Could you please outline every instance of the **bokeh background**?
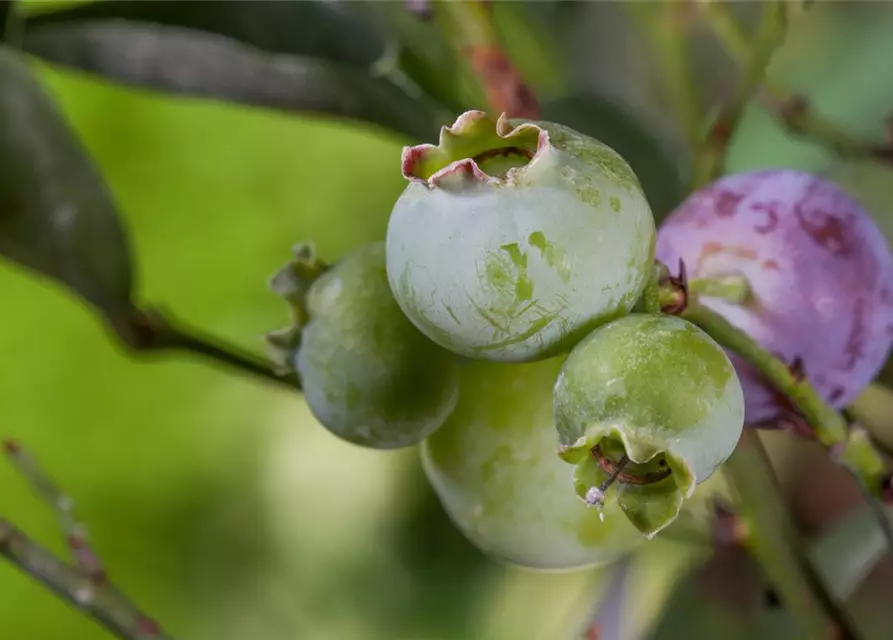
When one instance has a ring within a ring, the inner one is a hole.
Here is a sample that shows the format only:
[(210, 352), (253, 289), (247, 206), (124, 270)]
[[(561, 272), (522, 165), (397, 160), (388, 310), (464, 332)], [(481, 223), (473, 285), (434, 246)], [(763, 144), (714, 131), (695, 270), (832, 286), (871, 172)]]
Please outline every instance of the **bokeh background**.
[[(287, 638), (549, 640), (578, 634), (604, 588), (605, 570), (544, 575), (499, 565), (472, 548), (449, 523), (425, 482), (414, 449), (385, 453), (365, 450), (339, 441), (315, 423), (300, 396), (185, 356), (136, 359), (120, 348), (92, 312), (67, 291), (6, 261), (0, 263), (0, 432), (20, 440), (72, 495), (113, 580), (179, 638), (283, 640)], [(383, 238), (390, 207), (403, 188), (397, 162), (406, 137), (361, 123), (170, 96), (108, 83), (94, 76), (35, 61), (35, 69), (100, 167), (117, 200), (137, 256), (140, 300), (162, 304), (193, 325), (261, 354), (263, 333), (287, 323), (286, 309), (265, 285), (297, 241), (312, 239), (330, 260), (362, 242)], [(692, 41), (691, 63), (707, 112), (733, 90), (737, 69), (708, 31), (662, 18), (660, 3), (631, 10), (622, 3), (496, 3), (509, 49), (558, 120), (595, 130), (627, 156), (643, 177), (658, 215), (679, 201), (690, 161), (677, 123), (666, 107), (656, 35), (679, 33)], [(880, 139), (893, 108), (893, 4), (818, 2), (796, 22), (772, 65), (772, 75), (791, 90), (807, 93), (821, 112), (857, 134)], [(893, 234), (893, 169), (873, 162), (837, 159), (818, 146), (791, 136), (757, 103), (750, 107), (731, 148), (730, 171), (780, 165), (829, 173), (866, 202), (887, 232)], [(0, 637), (100, 640), (109, 635), (6, 563), (0, 563)], [(658, 540), (648, 545), (632, 565), (632, 598), (624, 617), (625, 637), (635, 637), (663, 607), (677, 577), (704, 551)], [(782, 435), (768, 438), (791, 499), (822, 490), (819, 506), (799, 498), (797, 515), (808, 531), (854, 503), (852, 491), (801, 479), (823, 463)], [(61, 553), (55, 520), (7, 465), (0, 465), (0, 513)], [(870, 398), (860, 406), (893, 428), (893, 420)], [(50, 2), (27, 3), (28, 11), (49, 11)], [(737, 6), (745, 24), (753, 12)], [(651, 15), (648, 29), (635, 13)]]

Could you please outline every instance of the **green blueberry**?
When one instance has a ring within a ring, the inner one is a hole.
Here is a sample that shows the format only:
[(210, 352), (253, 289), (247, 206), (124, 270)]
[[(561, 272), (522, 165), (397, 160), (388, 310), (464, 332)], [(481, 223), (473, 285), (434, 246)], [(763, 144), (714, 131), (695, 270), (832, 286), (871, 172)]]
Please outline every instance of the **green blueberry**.
[(443, 423), (456, 404), (458, 383), (458, 363), (454, 355), (431, 342), (408, 321), (393, 298), (386, 276), (384, 243), (376, 243), (356, 249), (332, 267), (325, 268), (305, 245), (296, 249), (296, 258), (272, 280), (272, 287), (292, 304), (293, 326), (269, 336), (273, 352), (283, 369), (297, 371), (309, 407), (318, 421), (335, 435), (359, 445), (382, 449), (398, 448), (415, 444), (429, 435)]
[(579, 498), (595, 506), (618, 504), (632, 523), (650, 537), (675, 520), (685, 499), (730, 456), (739, 439), (743, 427), (744, 405), (742, 388), (732, 365), (720, 346), (702, 330), (684, 319), (669, 316), (633, 314), (600, 327), (575, 347), (566, 360), (554, 387), (554, 416), (562, 447), (559, 455), (576, 466), (573, 485)]
[(565, 570), (613, 562), (645, 540), (617, 508), (609, 507), (600, 513), (588, 507), (569, 490), (573, 482), (573, 469), (555, 455), (556, 440), (551, 407), (552, 388), (562, 363), (561, 357), (536, 363), (515, 364), (469, 361), (461, 367), (459, 403), (442, 428), (422, 444), (422, 460), (426, 475), (454, 523), (480, 549), (505, 562), (543, 570)]
[(642, 292), (653, 263), (655, 232), (653, 217), (638, 180), (626, 161), (604, 144), (558, 124), (499, 119), (496, 123), (481, 111), (469, 111), (441, 132), (439, 145), (420, 145), (403, 149), (403, 176), (410, 182), (392, 210), (387, 233), (387, 273), (397, 301), (410, 320), (435, 342), (468, 358), (526, 363), (567, 351), (595, 327), (629, 312)]

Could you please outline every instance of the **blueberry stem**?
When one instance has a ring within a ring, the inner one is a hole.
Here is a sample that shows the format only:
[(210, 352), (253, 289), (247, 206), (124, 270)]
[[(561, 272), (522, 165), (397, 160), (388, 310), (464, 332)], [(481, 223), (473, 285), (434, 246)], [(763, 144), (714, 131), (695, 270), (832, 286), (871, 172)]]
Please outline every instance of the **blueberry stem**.
[(851, 619), (839, 604), (830, 596), (804, 552), (795, 528), (779, 490), (773, 470), (756, 430), (746, 427), (737, 449), (724, 465), (723, 470), (739, 498), (740, 515), (744, 520), (748, 530), (745, 547), (759, 562), (769, 581), (777, 590), (784, 605), (800, 623), (809, 638), (857, 638)]
[(203, 333), (153, 309), (132, 308), (125, 314), (114, 319), (114, 329), (125, 344), (134, 352), (140, 355), (172, 352), (176, 351), (202, 357), (236, 370), (295, 390), (300, 390), (301, 386), (298, 377), (291, 373), (283, 375), (278, 372), (272, 363), (240, 348)]
[[(722, 346), (736, 353), (755, 367), (779, 391), (789, 398), (813, 428), (816, 438), (826, 446), (839, 445), (847, 441), (847, 426), (843, 416), (824, 401), (815, 389), (803, 378), (792, 374), (790, 366), (762, 347), (747, 334), (731, 324), (722, 316), (699, 303), (697, 296), (689, 289), (687, 303), (680, 315), (703, 329)], [(676, 294), (664, 288), (661, 299), (668, 299)]]
[(745, 304), (750, 300), (751, 292), (750, 284), (746, 277), (739, 275), (732, 275), (712, 278), (700, 278), (689, 281), (688, 286), (691, 292), (705, 297), (716, 298), (738, 305)]
[[(865, 428), (850, 428), (844, 416), (828, 404), (808, 381), (808, 372), (785, 363), (763, 348), (747, 334), (731, 324), (724, 317), (700, 304), (697, 294), (683, 278), (670, 278), (665, 276), (661, 282), (660, 296), (663, 307), (699, 326), (725, 348), (736, 353), (755, 368), (781, 393), (792, 403), (812, 429), (813, 436), (827, 448), (832, 458), (854, 476), (874, 507), (876, 500), (882, 496), (888, 472), (885, 460)], [(754, 535), (765, 538), (764, 544), (774, 544), (778, 549), (762, 549), (758, 539), (752, 550), (772, 580), (784, 580), (789, 583), (786, 589), (779, 581), (778, 587), (791, 610), (806, 621), (810, 620), (807, 595), (796, 587), (796, 579), (789, 575), (792, 564), (788, 559), (788, 570), (779, 569), (777, 563), (785, 561), (781, 556), (785, 536), (783, 504), (777, 493), (771, 496), (763, 478), (771, 478), (771, 467), (765, 457), (756, 429), (747, 425), (737, 451), (724, 466), (739, 493), (743, 510), (750, 512), (754, 525)], [(835, 616), (837, 628), (845, 638), (848, 627), (842, 618)], [(821, 589), (814, 595), (830, 602), (830, 597)], [(680, 289), (685, 291), (684, 304), (679, 305)], [(886, 535), (890, 531), (886, 522), (879, 522)], [(654, 272), (667, 274), (668, 269), (664, 268)], [(772, 501), (778, 501), (781, 506), (773, 508)], [(827, 629), (816, 637), (825, 637)], [(879, 518), (884, 515), (875, 508)], [(787, 553), (797, 553), (793, 547)]]
[(827, 403), (809, 382), (806, 376), (799, 376), (792, 373), (790, 366), (763, 348), (747, 334), (731, 324), (725, 318), (700, 304), (690, 290), (687, 305), (680, 315), (703, 329), (722, 346), (736, 353), (755, 368), (781, 393), (793, 404), (811, 427), (814, 438), (834, 452), (835, 459), (853, 473), (874, 496), (880, 495), (880, 478), (886, 474), (886, 464), (883, 457), (868, 438), (859, 431), (849, 429), (846, 421), (842, 415)]
[(642, 296), (642, 304), (645, 312), (651, 314), (656, 314), (661, 312), (660, 291), (658, 280), (654, 278), (650, 278), (648, 283), (647, 283)]

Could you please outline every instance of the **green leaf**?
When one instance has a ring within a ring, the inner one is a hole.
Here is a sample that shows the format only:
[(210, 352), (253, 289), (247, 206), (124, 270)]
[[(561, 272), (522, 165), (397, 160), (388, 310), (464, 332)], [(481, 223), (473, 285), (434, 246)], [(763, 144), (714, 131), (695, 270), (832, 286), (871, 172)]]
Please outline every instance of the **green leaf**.
[(766, 601), (767, 590), (760, 577), (759, 568), (743, 549), (730, 547), (720, 550), (706, 561), (692, 569), (675, 587), (661, 614), (647, 636), (648, 640), (677, 640), (681, 638), (721, 638), (725, 640), (787, 640), (798, 636), (799, 628), (795, 620), (781, 608)]
[[(848, 600), (881, 559), (888, 553), (886, 542), (872, 510), (867, 506), (863, 505), (831, 523), (811, 542), (808, 553), (821, 579), (837, 600), (841, 602)], [(887, 515), (890, 519), (890, 510), (886, 509)]]
[(81, 23), (113, 22), (121, 20), (143, 22), (166, 26), (187, 28), (228, 37), (266, 52), (309, 56), (366, 69), (382, 56), (385, 46), (380, 34), (336, 3), (307, 0), (297, 2), (217, 1), (156, 2), (117, 0), (113, 2), (94, 2), (30, 17), (26, 22), (27, 31), (38, 34), (47, 25), (76, 25)]
[(544, 120), (558, 122), (595, 138), (611, 147), (624, 157), (639, 179), (658, 222), (682, 200), (684, 191), (677, 164), (672, 162), (658, 140), (640, 123), (631, 115), (604, 98), (591, 94), (579, 94), (545, 103), (542, 107)]
[(458, 113), (470, 108), (485, 108), (484, 97), (474, 78), (470, 75), (461, 59), (445, 37), (443, 28), (435, 18), (423, 19), (407, 9), (403, 2), (348, 2), (345, 6), (352, 13), (391, 37), (390, 44), (396, 52), (396, 63), (400, 70), (428, 95)]
[(62, 282), (114, 320), (129, 308), (133, 277), (130, 250), (113, 201), (92, 161), (73, 134), (51, 99), (32, 75), (20, 54), (0, 46), (0, 254), (28, 268)]
[(13, 9), (13, 2), (10, 0), (0, 0), (0, 41), (4, 38)]
[(336, 116), (373, 123), (416, 139), (427, 139), (435, 135), (441, 119), (432, 105), (413, 99), (389, 80), (372, 76), (349, 66), (315, 58), (270, 54), (227, 37), (194, 30), (136, 22), (102, 20), (48, 25), (27, 35), (25, 49), (54, 63), (101, 75), (111, 80), (130, 85), (191, 96), (229, 100), (240, 104)]
[[(784, 44), (776, 53), (769, 68), (769, 75), (786, 91), (805, 94), (818, 113), (853, 134), (880, 141), (884, 135), (884, 122), (893, 104), (893, 84), (879, 81), (887, 72), (887, 62), (893, 55), (893, 40), (889, 36), (893, 23), (893, 6), (888, 3), (840, 3), (818, 2), (792, 24)], [(837, 159), (823, 147), (796, 135), (789, 134), (773, 115), (756, 100), (749, 107), (732, 143), (727, 167), (729, 173), (769, 167), (786, 167), (809, 171), (822, 171)]]

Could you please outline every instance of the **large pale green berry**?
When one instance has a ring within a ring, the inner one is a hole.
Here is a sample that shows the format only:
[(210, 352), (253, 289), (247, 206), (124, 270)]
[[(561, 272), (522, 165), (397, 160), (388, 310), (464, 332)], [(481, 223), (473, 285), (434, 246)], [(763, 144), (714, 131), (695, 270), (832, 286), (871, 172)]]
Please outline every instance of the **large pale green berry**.
[(442, 428), (422, 444), (424, 470), (450, 516), (463, 533), (482, 550), (504, 561), (532, 568), (558, 570), (606, 563), (615, 560), (645, 540), (616, 507), (609, 507), (600, 513), (588, 507), (572, 493), (573, 469), (555, 455), (557, 443), (552, 416), (552, 387), (562, 364), (559, 358), (528, 364), (511, 364), (471, 361), (462, 366), (458, 406)]
[(274, 288), (291, 302), (295, 317), (294, 326), (271, 336), (285, 364), (298, 373), (308, 405), (319, 422), (336, 435), (355, 444), (384, 449), (402, 447), (417, 443), (439, 427), (456, 404), (458, 381), (458, 366), (456, 356), (431, 342), (408, 321), (393, 298), (386, 277), (384, 243), (376, 243), (356, 249), (327, 270), (313, 266), (313, 258), (300, 254), (274, 280)]
[(484, 112), (474, 111), (463, 114), (452, 127), (442, 129), (439, 144), (404, 148), (403, 173), (409, 184), (393, 208), (387, 232), (387, 271), (395, 297), (410, 320), (435, 342), (466, 357), (503, 361), (533, 361), (568, 350), (596, 326), (628, 313), (641, 293), (652, 267), (655, 233), (653, 217), (639, 183), (629, 165), (615, 151), (593, 139), (554, 123), (492, 120)]
[(649, 536), (673, 522), (686, 498), (730, 456), (740, 438), (745, 407), (740, 382), (727, 356), (715, 341), (691, 322), (672, 316), (634, 314), (600, 327), (574, 348), (567, 359), (554, 387), (555, 422), (562, 445), (561, 456), (576, 465), (574, 487), (580, 498), (596, 506), (618, 504), (632, 523)]

